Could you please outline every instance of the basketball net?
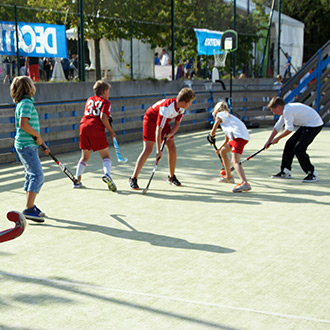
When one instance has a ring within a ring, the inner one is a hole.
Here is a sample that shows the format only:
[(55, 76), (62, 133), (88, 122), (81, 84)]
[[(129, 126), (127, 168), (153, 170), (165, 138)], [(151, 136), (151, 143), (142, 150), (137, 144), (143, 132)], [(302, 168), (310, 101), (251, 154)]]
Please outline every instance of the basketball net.
[(228, 52), (226, 49), (223, 54), (219, 54), (217, 50), (214, 50), (214, 66), (217, 67), (224, 67), (225, 65), (226, 59)]

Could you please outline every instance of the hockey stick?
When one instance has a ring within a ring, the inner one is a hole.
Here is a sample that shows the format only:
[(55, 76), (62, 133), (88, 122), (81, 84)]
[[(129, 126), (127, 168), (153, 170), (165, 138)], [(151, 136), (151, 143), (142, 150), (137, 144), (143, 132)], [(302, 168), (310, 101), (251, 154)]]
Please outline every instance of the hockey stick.
[[(241, 165), (248, 161), (249, 160), (254, 157), (261, 152), (267, 148), (265, 147), (262, 148), (256, 152), (252, 154), (240, 162)], [(233, 171), (236, 169), (233, 167), (231, 167), (231, 171)], [(270, 145), (273, 143), (268, 144)]]
[[(213, 143), (212, 140), (209, 139), (209, 134), (207, 137), (208, 142), (212, 145), (213, 145), (214, 148), (217, 152), (218, 149), (214, 141)], [(220, 154), (218, 154), (218, 156), (220, 160), (221, 164), (223, 164)]]
[[(213, 145), (214, 149), (217, 151), (218, 149), (215, 143), (216, 142), (213, 142), (209, 140), (209, 136), (208, 135), (207, 139), (210, 144)], [(223, 164), (222, 159), (220, 154), (221, 153), (217, 154), (221, 163), (222, 166)], [(225, 174), (223, 166), (221, 170), (220, 169), (220, 173), (221, 175)]]
[[(160, 159), (159, 157), (156, 161), (156, 163), (153, 170), (150, 178), (148, 183), (146, 187), (142, 192), (142, 194), (146, 194), (147, 192), (153, 177), (157, 168), (158, 164), (160, 160)], [(166, 136), (163, 141), (161, 146), (160, 151), (163, 151), (166, 141)]]
[[(129, 160), (125, 157), (124, 159), (122, 159), (118, 143), (116, 138), (114, 136), (113, 139), (113, 143), (117, 158), (117, 159), (119, 163), (125, 163)], [(110, 115), (108, 119), (109, 121), (110, 126), (112, 127), (112, 125), (113, 119), (111, 115)]]
[(26, 221), (24, 215), (16, 211), (11, 211), (7, 213), (7, 219), (16, 223), (14, 228), (13, 228), (6, 230), (0, 232), (0, 243), (8, 241), (20, 236), (24, 231), (26, 226)]
[[(61, 163), (53, 154), (49, 152), (49, 156), (55, 161), (55, 163), (59, 165), (61, 169), (73, 183), (77, 184), (78, 182), (78, 181), (66, 166)], [(44, 150), (48, 149), (42, 144), (43, 145), (40, 145), (43, 150)], [(35, 139), (36, 141), (36, 137), (32, 137)]]
[(113, 139), (113, 143), (117, 157), (118, 162), (121, 163), (125, 163), (129, 160), (125, 157), (124, 159), (122, 159), (118, 143), (116, 138), (114, 136)]

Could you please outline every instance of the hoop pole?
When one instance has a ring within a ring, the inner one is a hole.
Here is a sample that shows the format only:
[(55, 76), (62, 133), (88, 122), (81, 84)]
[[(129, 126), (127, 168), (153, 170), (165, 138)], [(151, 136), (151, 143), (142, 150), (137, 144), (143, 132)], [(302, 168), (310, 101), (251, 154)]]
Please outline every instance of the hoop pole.
[(232, 52), (230, 52), (230, 60), (231, 64), (229, 65), (231, 65), (230, 70), (230, 101), (229, 105), (230, 107), (230, 111), (232, 108), (232, 82), (233, 66), (233, 59)]

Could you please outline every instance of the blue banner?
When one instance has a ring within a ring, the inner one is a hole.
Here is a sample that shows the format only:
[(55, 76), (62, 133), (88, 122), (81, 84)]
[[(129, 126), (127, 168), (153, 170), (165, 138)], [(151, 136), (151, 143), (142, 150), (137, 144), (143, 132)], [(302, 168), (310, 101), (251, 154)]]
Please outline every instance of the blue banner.
[(224, 52), (220, 50), (221, 48), (221, 36), (223, 32), (216, 31), (212, 31), (207, 29), (194, 29), (196, 35), (197, 41), (197, 51), (199, 55), (210, 55), (219, 54), (223, 54)]
[[(67, 57), (67, 44), (65, 30), (65, 25), (59, 25), (32, 23), (18, 22), (18, 40), (19, 54), (20, 56), (41, 57)], [(10, 22), (0, 21), (0, 54), (16, 56), (16, 33), (15, 22)]]

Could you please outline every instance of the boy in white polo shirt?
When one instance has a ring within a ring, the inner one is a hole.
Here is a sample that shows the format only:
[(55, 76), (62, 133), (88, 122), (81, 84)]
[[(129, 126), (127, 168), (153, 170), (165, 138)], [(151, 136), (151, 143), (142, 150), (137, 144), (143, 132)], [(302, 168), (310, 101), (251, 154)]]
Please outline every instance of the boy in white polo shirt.
[[(301, 103), (294, 103), (286, 104), (282, 98), (278, 97), (274, 97), (267, 106), (275, 115), (280, 115), (279, 119), (275, 125), (273, 130), (265, 145), (267, 149), (270, 145), (270, 143), (275, 144), (281, 139), (290, 134), (295, 130), (294, 126), (300, 126), (297, 130), (286, 142), (282, 156), (281, 171), (277, 174), (272, 176), (272, 178), (291, 178), (291, 168), (294, 156), (296, 156), (302, 169), (307, 175), (301, 182), (314, 182), (318, 181), (318, 174), (315, 170), (306, 151), (308, 147), (321, 130), (324, 124), (322, 119), (318, 113), (312, 108)], [(281, 134), (275, 137), (284, 125), (285, 130)]]

